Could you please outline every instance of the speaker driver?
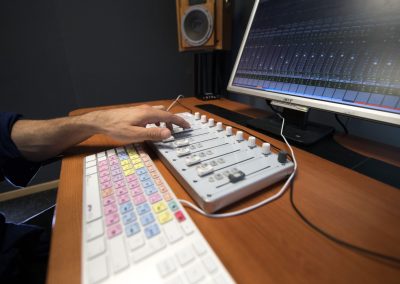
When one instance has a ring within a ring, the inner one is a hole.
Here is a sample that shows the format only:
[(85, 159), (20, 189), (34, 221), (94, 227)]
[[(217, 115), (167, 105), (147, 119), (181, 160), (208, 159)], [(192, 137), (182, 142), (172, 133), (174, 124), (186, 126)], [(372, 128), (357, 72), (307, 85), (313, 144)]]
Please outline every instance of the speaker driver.
[(193, 6), (188, 9), (185, 12), (182, 19), (182, 31), (183, 37), (189, 45), (194, 46), (200, 46), (207, 42), (211, 36), (213, 31), (213, 18), (208, 11), (201, 6)]

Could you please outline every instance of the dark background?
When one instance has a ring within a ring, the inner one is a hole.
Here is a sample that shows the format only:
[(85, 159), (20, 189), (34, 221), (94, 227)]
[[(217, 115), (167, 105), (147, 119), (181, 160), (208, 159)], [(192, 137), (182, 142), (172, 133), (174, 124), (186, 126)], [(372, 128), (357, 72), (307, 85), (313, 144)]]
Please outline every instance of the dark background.
[[(175, 0), (149, 0), (143, 1), (121, 0), (0, 0), (0, 111), (15, 111), (23, 114), (29, 118), (48, 118), (67, 115), (70, 111), (79, 108), (162, 99), (173, 99), (179, 94), (194, 96), (194, 57), (192, 53), (178, 53)], [(232, 50), (224, 53), (224, 62), (223, 87), (227, 84), (252, 7), (253, 0), (233, 0)], [(360, 136), (394, 145), (400, 145), (400, 131), (398, 127), (389, 126), (353, 118), (344, 118), (351, 134)], [(265, 102), (261, 99), (242, 95), (228, 94), (224, 90), (224, 96), (266, 109)], [(341, 130), (331, 113), (313, 110), (310, 115), (312, 119), (332, 125)]]

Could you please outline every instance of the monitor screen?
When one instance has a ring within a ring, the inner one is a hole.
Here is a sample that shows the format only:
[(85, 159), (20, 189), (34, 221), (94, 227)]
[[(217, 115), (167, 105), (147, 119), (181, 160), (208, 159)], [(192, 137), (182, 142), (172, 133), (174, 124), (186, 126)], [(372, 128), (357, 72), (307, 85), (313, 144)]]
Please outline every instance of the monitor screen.
[(291, 104), (305, 106), (400, 125), (400, 1), (395, 0), (256, 0), (228, 86), (229, 91), (262, 97)]

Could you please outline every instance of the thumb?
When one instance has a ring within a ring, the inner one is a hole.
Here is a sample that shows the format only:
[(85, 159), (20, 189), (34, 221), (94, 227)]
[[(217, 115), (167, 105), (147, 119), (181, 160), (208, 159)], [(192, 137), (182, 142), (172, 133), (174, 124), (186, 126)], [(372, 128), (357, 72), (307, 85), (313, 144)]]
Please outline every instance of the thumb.
[(141, 141), (146, 140), (150, 140), (157, 141), (169, 138), (171, 135), (171, 131), (167, 128), (142, 128), (138, 131), (137, 132), (137, 140)]

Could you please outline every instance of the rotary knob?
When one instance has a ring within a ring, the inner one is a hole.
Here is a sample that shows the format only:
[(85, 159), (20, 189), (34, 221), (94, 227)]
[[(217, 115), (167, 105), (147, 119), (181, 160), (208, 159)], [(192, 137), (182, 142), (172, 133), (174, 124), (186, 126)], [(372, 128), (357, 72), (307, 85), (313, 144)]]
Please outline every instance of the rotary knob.
[(207, 118), (206, 115), (201, 115), (201, 120), (200, 118), (201, 123), (206, 123), (207, 122)]
[(236, 134), (236, 140), (239, 142), (243, 140), (243, 132), (241, 131), (237, 131)]
[(248, 145), (250, 148), (254, 148), (256, 145), (256, 138), (254, 136), (250, 136), (248, 139)]
[(208, 122), (208, 126), (210, 127), (214, 127), (215, 123), (213, 118), (209, 118)]
[(222, 131), (223, 130), (223, 126), (222, 122), (217, 122), (216, 127), (217, 127), (217, 131)]
[(231, 136), (232, 134), (232, 127), (231, 126), (227, 126), (226, 129), (226, 136)]
[(264, 155), (267, 155), (271, 153), (270, 147), (270, 143), (263, 142), (265, 143), (262, 144), (261, 151)]
[(200, 113), (199, 112), (195, 112), (194, 116), (195, 120), (199, 120), (200, 118)]

